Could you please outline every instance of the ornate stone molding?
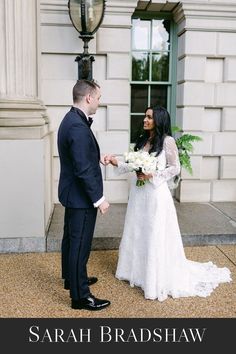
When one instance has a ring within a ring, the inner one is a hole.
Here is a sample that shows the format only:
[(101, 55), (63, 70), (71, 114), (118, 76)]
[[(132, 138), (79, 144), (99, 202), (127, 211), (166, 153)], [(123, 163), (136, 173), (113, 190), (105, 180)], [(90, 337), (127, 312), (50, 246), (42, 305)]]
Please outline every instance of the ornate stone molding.
[(226, 2), (218, 3), (214, 2), (210, 3), (206, 1), (196, 1), (182, 0), (173, 12), (174, 19), (177, 24), (179, 24), (179, 35), (188, 30), (195, 31), (211, 31), (218, 32), (216, 31), (227, 32), (236, 32), (236, 2)]
[(0, 127), (17, 127), (22, 126), (26, 127), (37, 126), (41, 126), (48, 122), (48, 118), (46, 114), (46, 108), (41, 101), (37, 100), (32, 100), (30, 103), (29, 100), (21, 100), (23, 101), (15, 100), (9, 100), (0, 100)]
[(121, 1), (123, 2), (116, 0), (107, 0), (106, 5), (106, 7), (104, 19), (101, 27), (110, 28), (131, 28), (131, 17), (135, 10), (138, 2), (138, 0), (133, 0)]

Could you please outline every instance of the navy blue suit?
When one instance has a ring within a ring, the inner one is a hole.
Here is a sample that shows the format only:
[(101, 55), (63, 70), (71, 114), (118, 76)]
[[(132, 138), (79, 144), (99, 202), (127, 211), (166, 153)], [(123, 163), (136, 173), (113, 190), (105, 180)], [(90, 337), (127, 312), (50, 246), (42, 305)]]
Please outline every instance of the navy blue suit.
[(103, 184), (100, 163), (100, 152), (98, 144), (90, 128), (90, 124), (83, 112), (77, 108), (73, 107), (64, 117), (60, 125), (58, 133), (58, 147), (60, 162), (60, 174), (58, 192), (60, 203), (65, 207), (64, 232), (62, 242), (62, 277), (70, 282), (70, 295), (72, 299), (77, 300), (87, 297), (90, 293), (87, 281), (87, 271), (86, 267), (90, 252), (96, 219), (97, 211), (93, 204), (97, 202), (103, 195)]

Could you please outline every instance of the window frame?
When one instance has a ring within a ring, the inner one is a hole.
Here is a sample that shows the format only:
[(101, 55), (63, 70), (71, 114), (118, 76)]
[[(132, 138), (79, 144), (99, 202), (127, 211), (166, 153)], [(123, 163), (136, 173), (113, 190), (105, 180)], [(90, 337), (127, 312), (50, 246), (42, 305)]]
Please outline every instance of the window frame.
[[(170, 49), (168, 50), (169, 54), (169, 76), (168, 81), (132, 81), (132, 63), (133, 53), (141, 52), (145, 52), (145, 50), (133, 50), (132, 41), (132, 35), (131, 38), (131, 43), (130, 60), (131, 64), (130, 81), (130, 93), (132, 85), (148, 85), (148, 106), (150, 105), (151, 93), (151, 85), (156, 85), (160, 86), (162, 85), (167, 86), (167, 110), (169, 111), (171, 118), (171, 124), (174, 125), (176, 121), (176, 91), (177, 79), (176, 75), (177, 71), (177, 25), (173, 20), (172, 13), (148, 12), (137, 10), (133, 14), (131, 19), (152, 20), (170, 20)], [(150, 47), (147, 52), (150, 56), (150, 62), (149, 79), (152, 78), (152, 54), (162, 51), (154, 50)], [(131, 112), (131, 96), (130, 94), (130, 144), (134, 144), (131, 141), (131, 128), (132, 116), (142, 116), (144, 112), (140, 113)], [(150, 39), (150, 43), (152, 43), (152, 32), (151, 30)]]

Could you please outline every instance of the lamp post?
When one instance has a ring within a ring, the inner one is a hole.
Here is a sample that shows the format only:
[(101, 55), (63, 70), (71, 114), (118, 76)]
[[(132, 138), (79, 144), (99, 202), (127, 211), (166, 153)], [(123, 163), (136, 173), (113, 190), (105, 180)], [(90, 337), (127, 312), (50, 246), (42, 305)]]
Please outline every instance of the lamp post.
[(76, 57), (75, 61), (78, 62), (78, 79), (84, 79), (91, 80), (93, 79), (92, 66), (92, 62), (95, 61), (94, 57), (88, 53), (88, 42), (95, 37), (92, 36), (99, 28), (104, 16), (105, 6), (105, 0), (69, 0), (68, 5), (69, 11), (69, 15), (72, 23), (75, 28), (80, 34), (79, 38), (83, 39), (84, 45), (84, 52)]

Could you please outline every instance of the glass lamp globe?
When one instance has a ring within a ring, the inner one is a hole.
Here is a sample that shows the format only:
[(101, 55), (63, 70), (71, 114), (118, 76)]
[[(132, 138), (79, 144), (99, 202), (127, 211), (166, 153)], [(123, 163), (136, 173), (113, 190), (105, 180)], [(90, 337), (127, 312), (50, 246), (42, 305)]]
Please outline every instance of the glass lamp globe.
[(104, 16), (105, 6), (105, 0), (69, 0), (68, 4), (69, 10), (69, 14), (72, 24), (81, 35), (92, 36), (98, 29), (102, 21)]

